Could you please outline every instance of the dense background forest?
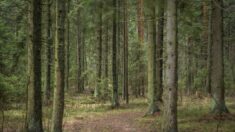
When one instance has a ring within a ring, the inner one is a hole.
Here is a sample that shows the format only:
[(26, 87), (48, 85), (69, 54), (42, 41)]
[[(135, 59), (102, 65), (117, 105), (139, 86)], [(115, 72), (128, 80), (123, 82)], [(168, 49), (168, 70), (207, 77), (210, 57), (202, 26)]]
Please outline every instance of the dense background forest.
[(192, 132), (231, 132), (235, 131), (235, 27), (235, 0), (229, 0), (0, 0), (0, 95), (1, 127), (0, 131), (7, 132), (23, 131), (30, 132), (37, 132), (48, 131), (55, 132), (68, 131), (75, 132), (79, 131), (90, 132), (133, 132), (152, 131), (175, 132), (179, 131)]

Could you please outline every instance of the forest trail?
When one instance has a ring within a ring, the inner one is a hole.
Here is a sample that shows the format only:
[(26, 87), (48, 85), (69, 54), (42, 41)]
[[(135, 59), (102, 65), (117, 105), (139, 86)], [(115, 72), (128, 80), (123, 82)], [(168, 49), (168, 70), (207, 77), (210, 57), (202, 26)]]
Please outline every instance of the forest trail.
[(65, 131), (68, 132), (112, 132), (142, 132), (147, 130), (147, 129), (138, 125), (138, 118), (141, 118), (144, 114), (143, 112), (139, 112), (135, 111), (134, 112), (126, 111), (125, 112), (121, 112), (115, 113), (116, 112), (109, 113), (105, 115), (99, 117), (91, 116), (93, 117), (83, 118), (75, 118), (75, 120), (73, 122), (69, 123), (65, 123)]

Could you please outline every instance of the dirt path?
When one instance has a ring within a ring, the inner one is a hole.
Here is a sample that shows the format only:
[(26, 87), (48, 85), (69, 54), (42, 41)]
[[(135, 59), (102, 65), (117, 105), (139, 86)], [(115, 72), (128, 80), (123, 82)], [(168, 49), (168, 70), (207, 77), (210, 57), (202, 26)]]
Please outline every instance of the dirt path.
[(121, 113), (109, 113), (100, 117), (94, 117), (85, 119), (81, 118), (75, 118), (75, 121), (74, 121), (70, 123), (65, 123), (65, 131), (68, 132), (112, 132), (141, 132), (146, 131), (145, 128), (141, 128), (138, 124), (138, 123), (137, 119), (144, 115), (143, 114), (142, 112), (125, 112)]

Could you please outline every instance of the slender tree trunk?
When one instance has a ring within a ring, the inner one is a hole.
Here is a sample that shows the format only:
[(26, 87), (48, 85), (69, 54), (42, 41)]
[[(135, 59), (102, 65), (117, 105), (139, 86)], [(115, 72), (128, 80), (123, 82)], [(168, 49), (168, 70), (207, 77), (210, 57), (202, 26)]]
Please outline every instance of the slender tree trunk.
[(212, 58), (211, 81), (211, 85), (213, 92), (213, 97), (215, 105), (214, 104), (213, 110), (212, 112), (216, 114), (224, 113), (228, 113), (228, 110), (225, 104), (225, 99), (224, 76), (224, 70), (223, 51), (223, 10), (222, 12), (223, 6), (223, 0), (213, 0), (212, 5), (212, 51)]
[[(212, 91), (211, 90), (211, 65), (212, 61), (211, 63), (212, 59), (211, 52), (212, 46), (211, 48), (212, 44), (212, 18), (211, 14), (212, 16), (212, 12), (210, 9), (209, 15), (208, 30), (208, 37), (207, 52), (207, 72), (208, 70), (207, 76), (207, 80), (206, 85), (208, 86), (206, 86), (208, 94), (212, 95), (211, 94)], [(210, 0), (210, 8), (212, 3), (211, 3), (212, 1)]]
[(54, 95), (53, 104), (52, 123), (51, 132), (62, 132), (63, 115), (64, 111), (64, 96), (65, 76), (65, 51), (65, 16), (66, 12), (65, 9), (65, 4), (66, 4), (65, 0), (57, 0), (56, 3), (56, 24), (55, 51), (55, 82)]
[(140, 45), (143, 45), (144, 41), (144, 15), (143, 11), (144, 13), (143, 9), (144, 11), (143, 7), (145, 6), (143, 6), (144, 4), (143, 0), (137, 0), (137, 18), (138, 24), (137, 22), (138, 28), (138, 37)]
[[(121, 48), (122, 46), (122, 41), (124, 41), (121, 34), (123, 33), (121, 29), (123, 29), (124, 26), (123, 25), (124, 17), (121, 16), (123, 16), (122, 13), (123, 0), (117, 0), (117, 56), (116, 54), (117, 60), (117, 72), (118, 78), (124, 78), (123, 74), (124, 74), (123, 72), (124, 66), (122, 62), (122, 58), (124, 58), (123, 56), (124, 52), (123, 54)], [(122, 88), (122, 96), (125, 101), (125, 91), (123, 86)], [(123, 79), (119, 79), (118, 81), (118, 85), (122, 85), (124, 80)]]
[(46, 83), (45, 94), (44, 99), (46, 104), (48, 104), (50, 100), (51, 94), (51, 74), (52, 58), (52, 44), (53, 46), (52, 28), (51, 11), (52, 2), (51, 0), (47, 0), (47, 58), (46, 75)]
[(129, 99), (128, 86), (128, 16), (127, 12), (128, 6), (127, 8), (128, 3), (127, 2), (129, 1), (125, 0), (124, 0), (123, 4), (124, 2), (124, 87), (126, 103), (127, 104), (129, 103)]
[[(209, 43), (208, 39), (209, 33), (208, 26), (209, 28), (209, 14), (208, 5), (208, 1), (202, 1), (202, 23), (203, 27), (202, 36), (202, 43), (203, 45), (201, 46), (202, 56), (202, 68), (208, 68), (207, 64), (208, 62), (208, 49), (204, 48), (207, 47), (208, 47), (208, 43)], [(204, 81), (204, 78), (203, 80), (203, 84), (205, 84), (206, 92), (208, 88), (208, 80)]]
[[(82, 29), (81, 22), (80, 18), (81, 20), (80, 11), (82, 10), (78, 9), (77, 10), (77, 92), (80, 93), (81, 93), (83, 88), (82, 87), (82, 76), (81, 78), (82, 74)], [(78, 4), (79, 3), (81, 2), (78, 0)]]
[(163, 115), (163, 132), (176, 132), (178, 131), (177, 122), (177, 51), (178, 47), (177, 40), (177, 0), (167, 0), (167, 6), (166, 10), (167, 14), (167, 19), (166, 32), (167, 32), (166, 36), (167, 48), (166, 52), (167, 56), (166, 63), (166, 83), (164, 91), (164, 105), (165, 107)]
[(81, 71), (82, 75), (81, 79), (82, 77), (81, 82), (81, 90), (84, 91), (85, 89), (85, 73), (84, 73), (86, 69), (85, 68), (85, 64), (86, 58), (85, 54), (86, 46), (85, 42), (86, 38), (86, 29), (87, 28), (83, 27), (82, 32), (82, 52), (81, 50), (82, 58), (82, 66), (81, 64), (82, 68), (82, 73)]
[(117, 26), (117, 0), (113, 0), (113, 43), (112, 41), (113, 45), (112, 50), (113, 50), (112, 63), (113, 81), (113, 94), (112, 107), (117, 108), (115, 107), (119, 107), (118, 90), (118, 82), (117, 65), (117, 55), (116, 57), (117, 53), (117, 28), (116, 30)]
[(147, 53), (148, 59), (148, 99), (149, 101), (147, 115), (149, 114), (152, 115), (156, 112), (160, 110), (159, 109), (157, 105), (156, 94), (157, 96), (156, 78), (156, 17), (155, 15), (156, 11), (155, 6), (155, 2), (151, 1), (149, 1), (145, 4), (147, 4), (147, 8), (148, 26), (149, 30), (148, 31), (149, 36), (148, 41), (148, 49)]
[[(139, 52), (137, 56), (137, 57), (140, 61), (141, 56), (145, 55), (144, 54), (142, 48), (143, 50), (144, 44), (144, 1), (142, 0), (137, 0), (137, 20), (138, 34), (139, 48)], [(137, 91), (140, 91), (137, 93), (140, 93), (143, 97), (145, 93), (145, 87), (143, 82), (145, 81), (145, 76), (144, 71), (145, 73), (145, 68), (144, 68), (145, 66), (141, 60), (138, 65), (139, 69), (138, 75), (139, 74), (137, 79), (136, 81), (140, 84), (137, 84)]]
[(68, 90), (69, 88), (69, 67), (70, 67), (69, 63), (70, 49), (69, 51), (70, 45), (70, 22), (69, 18), (70, 8), (70, 2), (72, 1), (68, 0), (67, 3), (67, 17), (66, 15), (67, 20), (66, 27), (67, 25), (66, 35), (67, 39), (66, 39), (65, 54), (65, 89)]
[(187, 76), (186, 85), (187, 91), (187, 95), (190, 95), (193, 88), (193, 79), (192, 75), (193, 76), (192, 61), (193, 60), (192, 57), (193, 59), (192, 52), (193, 52), (192, 47), (193, 47), (192, 44), (192, 38), (190, 35), (187, 39)]
[(99, 22), (98, 29), (99, 27), (98, 32), (98, 49), (97, 47), (98, 51), (98, 64), (97, 68), (98, 66), (97, 73), (97, 85), (95, 91), (95, 97), (99, 97), (100, 95), (101, 90), (102, 86), (101, 87), (102, 75), (102, 48), (103, 38), (102, 40), (103, 32), (102, 28), (103, 24), (102, 17), (103, 13), (102, 15), (103, 2), (101, 1), (99, 1)]
[(26, 131), (29, 132), (41, 132), (43, 131), (42, 122), (42, 111), (41, 90), (41, 49), (42, 45), (41, 41), (42, 37), (41, 29), (42, 9), (42, 1), (40, 0), (30, 0), (29, 11), (29, 16), (28, 20), (29, 24), (29, 29), (28, 40), (29, 38), (28, 45), (28, 73), (29, 79), (27, 95), (28, 99), (27, 104), (27, 112)]
[(106, 41), (104, 47), (104, 70), (105, 84), (105, 97), (109, 96), (108, 95), (109, 80), (109, 73), (108, 75), (109, 69), (109, 58), (108, 60), (109, 52), (109, 27), (107, 22), (106, 31), (106, 36), (105, 34), (106, 38)]
[(156, 53), (157, 57), (155, 58), (157, 59), (156, 66), (156, 79), (157, 95), (156, 93), (157, 98), (157, 102), (162, 103), (163, 86), (163, 54), (163, 39), (164, 17), (164, 0), (158, 0), (157, 12), (157, 34)]

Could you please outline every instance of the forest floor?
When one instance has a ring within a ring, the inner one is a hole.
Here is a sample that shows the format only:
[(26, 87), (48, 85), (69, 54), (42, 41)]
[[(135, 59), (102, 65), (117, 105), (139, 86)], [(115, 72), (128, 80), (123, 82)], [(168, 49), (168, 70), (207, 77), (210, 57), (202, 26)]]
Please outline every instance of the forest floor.
[[(120, 109), (111, 109), (109, 103), (100, 104), (94, 103), (87, 97), (80, 97), (83, 102), (80, 102), (79, 108), (78, 108), (80, 112), (74, 113), (76, 115), (68, 116), (65, 119), (64, 128), (65, 132), (129, 132), (151, 132), (160, 131), (161, 129), (162, 113), (157, 113), (153, 116), (144, 117), (144, 115), (147, 110), (147, 100), (143, 98), (130, 100), (130, 104), (126, 105), (123, 101)], [(209, 114), (210, 108), (213, 104), (212, 104), (210, 99), (206, 97), (201, 97), (199, 98), (195, 96), (187, 97), (184, 96), (182, 99), (179, 99), (178, 106), (178, 113), (179, 131), (182, 132), (235, 132), (235, 103), (233, 98), (227, 98), (227, 105), (231, 113), (226, 115), (216, 116)], [(68, 104), (75, 104), (72, 106), (67, 105), (66, 108), (67, 112), (72, 113), (74, 106), (76, 110), (76, 103), (71, 103)], [(71, 98), (66, 101), (71, 101)]]
[[(121, 101), (120, 104), (121, 104), (120, 108), (116, 109), (111, 109), (110, 102), (105, 102), (101, 103), (97, 101), (91, 96), (81, 95), (76, 96), (66, 95), (65, 102), (64, 121), (63, 125), (64, 129), (64, 132), (157, 132), (161, 131), (162, 112), (157, 113), (153, 116), (144, 117), (144, 115), (147, 110), (147, 99), (143, 98), (130, 98), (130, 104), (128, 105)], [(211, 99), (206, 97), (198, 97), (193, 95), (189, 97), (183, 96), (183, 98), (179, 98), (178, 107), (178, 126), (180, 132), (235, 132), (235, 104), (234, 97), (227, 97), (226, 100), (228, 108), (231, 114), (216, 116), (209, 114), (212, 104), (213, 106)], [(25, 115), (24, 109), (25, 105), (15, 105), (5, 112), (4, 132), (20, 132), (23, 130)], [(43, 106), (43, 124), (45, 132), (49, 131), (50, 125), (51, 114), (52, 110), (51, 111), (52, 106)]]
[(85, 132), (142, 132), (148, 130), (145, 128), (141, 127), (136, 124), (136, 120), (140, 117), (141, 117), (143, 113), (141, 112), (122, 112), (120, 113), (108, 113), (101, 117), (92, 117), (84, 119), (85, 118), (75, 118), (75, 119), (71, 124), (71, 122), (65, 125), (65, 131), (72, 132), (84, 131)]

